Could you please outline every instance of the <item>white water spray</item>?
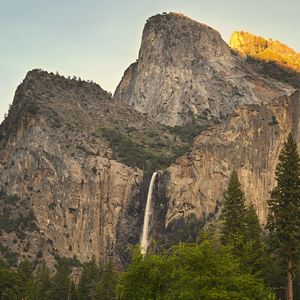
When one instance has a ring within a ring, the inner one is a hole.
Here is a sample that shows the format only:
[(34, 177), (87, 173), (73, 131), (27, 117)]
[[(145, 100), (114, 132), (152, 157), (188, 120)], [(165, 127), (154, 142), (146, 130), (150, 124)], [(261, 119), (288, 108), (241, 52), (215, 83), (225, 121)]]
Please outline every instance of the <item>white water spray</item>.
[(153, 211), (152, 198), (153, 191), (156, 177), (158, 173), (159, 172), (154, 172), (151, 178), (149, 187), (148, 192), (146, 206), (144, 216), (143, 228), (142, 233), (140, 244), (141, 252), (142, 255), (145, 255), (147, 251), (149, 244), (149, 232), (150, 220), (152, 216)]

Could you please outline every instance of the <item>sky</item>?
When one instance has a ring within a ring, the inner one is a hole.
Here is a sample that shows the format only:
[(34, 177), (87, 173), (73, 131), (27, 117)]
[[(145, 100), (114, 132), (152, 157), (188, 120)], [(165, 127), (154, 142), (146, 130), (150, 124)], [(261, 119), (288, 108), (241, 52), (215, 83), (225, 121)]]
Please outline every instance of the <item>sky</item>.
[(137, 59), (144, 24), (149, 17), (158, 13), (167, 12), (180, 12), (199, 22), (207, 24), (220, 32), (224, 40), (228, 42), (232, 31), (241, 30), (283, 42), (300, 53), (300, 20), (299, 16), (300, 6), (299, 0), (202, 0), (71, 0), (0, 0), (0, 122), (12, 101), (15, 90), (30, 69), (39, 68), (52, 72), (58, 72), (63, 75), (77, 76), (97, 82), (104, 89), (113, 93), (126, 68)]

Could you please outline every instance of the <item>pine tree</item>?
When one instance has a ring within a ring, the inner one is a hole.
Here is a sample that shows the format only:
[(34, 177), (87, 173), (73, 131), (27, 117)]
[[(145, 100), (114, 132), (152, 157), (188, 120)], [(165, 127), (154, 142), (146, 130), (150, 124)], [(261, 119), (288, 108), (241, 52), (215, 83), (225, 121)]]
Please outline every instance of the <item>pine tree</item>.
[(271, 197), (268, 201), (268, 206), (269, 210), (267, 226), (274, 238), (276, 242), (278, 253), (286, 262), (287, 268), (287, 288), (288, 300), (293, 300), (293, 273), (297, 260), (296, 254), (300, 238), (300, 160), (297, 148), (297, 145), (290, 133), (279, 156), (279, 162), (276, 169), (275, 176), (277, 184), (271, 193)]
[(68, 263), (66, 259), (59, 259), (58, 263), (56, 267), (57, 270), (55, 274), (51, 279), (51, 287), (49, 291), (46, 293), (48, 294), (50, 299), (53, 300), (69, 300), (69, 293), (71, 284), (70, 275), (71, 271)]
[(39, 266), (37, 273), (34, 283), (34, 289), (32, 297), (32, 300), (47, 299), (49, 299), (48, 295), (51, 287), (50, 271), (47, 267), (45, 262), (41, 262), (43, 263)]
[(92, 299), (92, 295), (94, 294), (96, 286), (96, 284), (99, 279), (99, 272), (95, 257), (94, 256), (92, 260), (91, 261), (84, 264), (77, 290), (78, 298), (80, 300), (87, 300)]
[(235, 236), (244, 233), (245, 229), (245, 218), (246, 214), (245, 199), (244, 193), (237, 175), (236, 171), (233, 171), (229, 180), (227, 188), (224, 193), (223, 198), (223, 202), (222, 215), (223, 225), (221, 230), (222, 240), (225, 244), (229, 242)]
[(247, 271), (253, 274), (260, 274), (263, 268), (264, 261), (264, 248), (262, 240), (262, 229), (260, 225), (259, 220), (254, 206), (252, 203), (246, 208), (245, 219), (245, 227), (243, 235), (244, 244), (243, 245), (243, 255), (242, 264), (247, 267)]
[(117, 284), (117, 274), (114, 269), (113, 263), (114, 262), (110, 261), (104, 266), (101, 278), (101, 279), (97, 284), (95, 293), (95, 297), (92, 299), (110, 300), (115, 299), (115, 288)]

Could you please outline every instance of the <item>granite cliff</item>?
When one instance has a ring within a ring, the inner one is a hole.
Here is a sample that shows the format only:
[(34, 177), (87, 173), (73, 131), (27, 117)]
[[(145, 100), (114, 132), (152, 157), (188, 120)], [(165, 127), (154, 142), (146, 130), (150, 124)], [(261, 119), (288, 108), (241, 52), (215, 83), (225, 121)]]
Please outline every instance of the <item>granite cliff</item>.
[(275, 62), (285, 68), (288, 68), (300, 72), (300, 53), (298, 53), (294, 50), (281, 42), (270, 39), (266, 39), (262, 37), (254, 35), (250, 33), (241, 31), (233, 32), (229, 42), (229, 46), (233, 49), (244, 55), (249, 56), (264, 61), (271, 61)]
[[(8, 229), (2, 217), (1, 244), (10, 250), (30, 259), (46, 259), (50, 264), (58, 256), (85, 261), (95, 256), (97, 260), (113, 256), (116, 239), (116, 227), (129, 200), (138, 192), (142, 176), (142, 171), (110, 159), (111, 153), (106, 141), (99, 133), (99, 128), (108, 123), (112, 124), (117, 117), (119, 122), (134, 123), (135, 127), (144, 126), (141, 116), (121, 106), (115, 106), (109, 95), (96, 84), (66, 79), (37, 69), (28, 73), (24, 81), (18, 88), (9, 114), (1, 126), (0, 172), (3, 194), (17, 195), (16, 200), (2, 202), (2, 212), (12, 214), (7, 217), (7, 222), (13, 222), (20, 233)], [(22, 219), (27, 207), (31, 214), (32, 230), (22, 227)]]
[(175, 164), (171, 165), (168, 169), (170, 179), (167, 186), (167, 195), (169, 202), (165, 226), (172, 228), (182, 217), (186, 219), (189, 214), (194, 214), (199, 218), (204, 218), (211, 214), (216, 214), (220, 206), (225, 185), (233, 169), (237, 171), (245, 191), (247, 203), (253, 203), (256, 208), (261, 224), (266, 224), (267, 210), (266, 201), (269, 197), (270, 192), (274, 186), (274, 173), (280, 152), (289, 132), (292, 132), (295, 139), (300, 145), (300, 133), (299, 129), (300, 119), (300, 97), (298, 91), (289, 97), (285, 96), (274, 99), (271, 104), (263, 106), (254, 104), (238, 109), (230, 119), (212, 130), (203, 133), (195, 139), (192, 150), (177, 160)]
[(223, 40), (218, 32), (208, 26), (192, 20), (180, 14), (171, 13), (151, 17), (147, 21), (143, 32), (141, 46), (137, 62), (133, 63), (125, 72), (123, 77), (114, 94), (114, 100), (127, 103), (136, 110), (146, 114), (151, 118), (163, 124), (172, 126), (188, 124), (198, 118), (222, 120), (232, 113), (238, 107), (246, 104), (268, 102), (276, 96), (286, 93), (285, 86), (259, 75), (245, 63), (239, 55), (235, 55)]

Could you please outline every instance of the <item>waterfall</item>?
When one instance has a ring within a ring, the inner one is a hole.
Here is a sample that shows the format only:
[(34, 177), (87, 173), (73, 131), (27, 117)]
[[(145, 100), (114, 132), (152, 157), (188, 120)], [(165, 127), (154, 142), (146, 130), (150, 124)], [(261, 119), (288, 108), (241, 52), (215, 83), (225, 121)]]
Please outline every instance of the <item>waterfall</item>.
[(140, 245), (142, 255), (145, 255), (147, 251), (149, 244), (149, 231), (150, 219), (152, 215), (153, 212), (152, 197), (155, 181), (158, 172), (154, 172), (151, 178), (147, 196), (146, 208), (145, 209), (143, 227)]

